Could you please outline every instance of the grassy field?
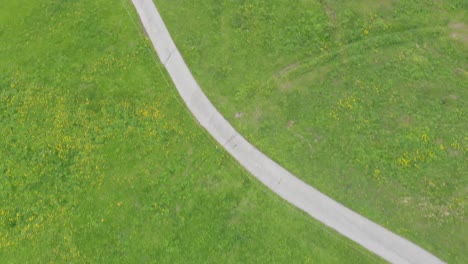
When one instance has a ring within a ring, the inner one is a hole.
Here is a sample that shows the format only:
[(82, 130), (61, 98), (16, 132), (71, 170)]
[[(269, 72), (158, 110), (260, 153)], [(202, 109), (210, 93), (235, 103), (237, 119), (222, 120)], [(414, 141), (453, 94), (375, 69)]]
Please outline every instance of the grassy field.
[(87, 0), (74, 1), (52, 0), (0, 0), (0, 263), (286, 263), (373, 263), (382, 261), (350, 241), (329, 230), (272, 194), (245, 172), (221, 150), (195, 122), (182, 103), (155, 56), (136, 21), (137, 17), (129, 1)]
[(209, 0), (157, 0), (157, 4), (177, 44), (201, 86), (214, 103), (233, 125), (255, 145), (296, 175), (347, 206), (415, 242), (450, 263), (467, 263), (467, 251), (466, 206), (468, 191), (468, 166), (467, 79), (468, 5), (466, 1), (359, 1), (311, 0), (296, 1), (268, 0), (221, 1)]

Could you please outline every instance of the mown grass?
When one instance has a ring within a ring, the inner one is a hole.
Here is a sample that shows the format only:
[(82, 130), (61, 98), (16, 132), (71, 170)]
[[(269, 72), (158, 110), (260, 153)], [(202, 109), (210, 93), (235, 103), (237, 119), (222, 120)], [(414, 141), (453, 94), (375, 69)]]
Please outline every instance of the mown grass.
[(156, 1), (175, 40), (202, 88), (231, 123), (255, 145), (296, 175), (347, 206), (413, 241), (450, 263), (464, 263), (468, 261), (466, 224), (468, 127), (467, 122), (467, 35), (466, 1), (352, 1), (316, 0), (300, 1), (265, 0), (223, 1), (206, 0), (188, 1)]
[(246, 263), (253, 262), (372, 263), (381, 261), (358, 246), (319, 224), (272, 194), (236, 165), (195, 122), (182, 103), (155, 56), (136, 21), (137, 17), (129, 1), (84, 0), (76, 1), (50, 0), (0, 0), (0, 263)]

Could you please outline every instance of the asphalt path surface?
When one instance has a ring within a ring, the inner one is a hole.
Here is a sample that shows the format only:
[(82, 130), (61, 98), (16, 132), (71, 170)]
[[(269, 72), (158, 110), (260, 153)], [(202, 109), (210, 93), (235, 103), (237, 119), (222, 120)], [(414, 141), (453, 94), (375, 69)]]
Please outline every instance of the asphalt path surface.
[(143, 26), (151, 41), (162, 63), (167, 70), (179, 93), (189, 109), (201, 125), (246, 169), (261, 182), (288, 202), (301, 209), (314, 218), (364, 247), (375, 254), (392, 263), (419, 263), (423, 264), (444, 263), (440, 259), (413, 243), (405, 239), (345, 207), (297, 178), (258, 150), (236, 131), (215, 108), (200, 88), (181, 56), (152, 0), (132, 0)]

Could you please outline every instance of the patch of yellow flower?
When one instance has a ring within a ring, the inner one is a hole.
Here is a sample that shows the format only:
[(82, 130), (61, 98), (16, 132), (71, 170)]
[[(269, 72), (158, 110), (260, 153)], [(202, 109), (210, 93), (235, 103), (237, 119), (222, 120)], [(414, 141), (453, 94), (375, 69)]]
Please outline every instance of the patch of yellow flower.
[(337, 105), (348, 110), (352, 110), (356, 104), (357, 100), (356, 96), (352, 95), (351, 95), (339, 100), (337, 104)]

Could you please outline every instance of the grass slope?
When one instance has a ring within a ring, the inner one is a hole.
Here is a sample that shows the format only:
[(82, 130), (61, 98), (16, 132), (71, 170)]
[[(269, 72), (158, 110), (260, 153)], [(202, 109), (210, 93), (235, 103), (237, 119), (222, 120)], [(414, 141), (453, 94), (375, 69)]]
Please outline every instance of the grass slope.
[(468, 125), (467, 121), (467, 55), (468, 26), (466, 1), (360, 1), (308, 0), (301, 1), (263, 0), (220, 1), (210, 0), (158, 0), (157, 4), (176, 42), (203, 89), (229, 121), (256, 146), (302, 179), (356, 211), (410, 239), (449, 262), (467, 263), (466, 205), (468, 192), (467, 175)]
[(173, 86), (165, 81), (167, 75), (158, 70), (162, 68), (154, 59), (155, 55), (133, 20), (138, 20), (129, 1), (82, 0), (78, 1), (48, 0), (0, 0), (0, 263), (7, 263), (207, 263), (290, 262), (337, 263), (372, 263), (381, 261), (358, 246), (327, 229), (267, 191), (224, 154), (196, 124), (179, 99)]

